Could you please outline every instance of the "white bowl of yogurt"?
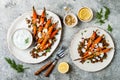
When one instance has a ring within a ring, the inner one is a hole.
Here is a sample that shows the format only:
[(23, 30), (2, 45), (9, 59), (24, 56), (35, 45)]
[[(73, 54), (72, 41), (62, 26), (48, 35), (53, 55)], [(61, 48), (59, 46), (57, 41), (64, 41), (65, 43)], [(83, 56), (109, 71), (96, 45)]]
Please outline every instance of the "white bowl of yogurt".
[(19, 29), (15, 31), (12, 38), (13, 40), (14, 45), (18, 48), (24, 50), (30, 47), (33, 41), (33, 39), (32, 35), (30, 31), (26, 29)]

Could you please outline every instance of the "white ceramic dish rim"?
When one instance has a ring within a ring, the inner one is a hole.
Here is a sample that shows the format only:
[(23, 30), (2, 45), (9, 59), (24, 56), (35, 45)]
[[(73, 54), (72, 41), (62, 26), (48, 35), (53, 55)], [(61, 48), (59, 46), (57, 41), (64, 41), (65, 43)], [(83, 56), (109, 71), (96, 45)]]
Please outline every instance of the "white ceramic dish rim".
[[(21, 30), (25, 30), (29, 32), (32, 38), (30, 38), (30, 42), (31, 41), (28, 46), (24, 49), (20, 48), (18, 49), (24, 50), (28, 48), (32, 45), (33, 41), (33, 37), (31, 32), (27, 29), (23, 28), (22, 28), (15, 30), (12, 35), (13, 36), (16, 31)], [(17, 49), (18, 47), (14, 44), (16, 47)], [(13, 41), (13, 43), (14, 43), (14, 42)]]
[[(86, 69), (82, 66), (81, 68), (80, 64), (81, 65), (81, 63), (79, 64), (75, 64), (77, 63), (73, 60), (73, 56), (70, 54), (72, 54), (71, 49), (72, 44), (73, 40), (72, 40), (69, 48), (70, 56), (72, 60), (73, 63), (79, 68), (85, 71), (92, 72), (100, 71), (101, 70), (107, 67), (111, 62), (114, 56), (115, 51), (115, 47), (114, 42), (112, 38), (108, 33), (108, 31), (107, 33), (104, 29), (97, 27), (93, 27), (91, 28), (96, 28), (102, 30), (103, 31), (109, 36), (113, 43), (113, 53), (112, 57), (109, 62), (108, 64), (107, 62), (106, 66), (105, 64), (103, 68), (98, 68), (100, 69), (95, 68), (94, 70), (90, 70)], [(85, 27), (87, 28), (84, 28), (79, 31), (74, 35), (73, 39), (76, 38), (74, 37), (80, 33), (80, 31), (81, 31), (90, 27)], [(89, 62), (88, 64), (90, 64)], [(111, 42), (111, 44), (112, 44), (112, 43)], [(78, 60), (78, 62), (79, 62), (79, 61)], [(91, 64), (92, 64), (92, 63), (91, 62)]]
[[(10, 46), (9, 41), (9, 35), (12, 29), (12, 25), (13, 27), (14, 25), (17, 21), (21, 19), (21, 17), (25, 17), (23, 16), (27, 14), (32, 14), (32, 11), (29, 11), (23, 14), (13, 21), (13, 22), (8, 30), (7, 35), (7, 40), (8, 48), (10, 52), (11, 53), (19, 60), (26, 63), (33, 63), (31, 64), (39, 63), (45, 60), (50, 57), (58, 46), (61, 39), (62, 31), (62, 26), (60, 18), (54, 13), (50, 11), (47, 10), (46, 12), (48, 12), (54, 14), (55, 17), (56, 15), (56, 17), (59, 21), (59, 25), (60, 23), (59, 27), (61, 27), (61, 30), (59, 32), (59, 36), (60, 36), (57, 42), (55, 43), (57, 44), (55, 49), (50, 53), (52, 54), (50, 54), (43, 60), (30, 62), (26, 61), (20, 59), (14, 55), (13, 50), (12, 52), (10, 48), (9, 44)], [(37, 12), (42, 12), (42, 10), (37, 10)], [(26, 28), (26, 29), (30, 30), (27, 28)], [(12, 31), (15, 32), (15, 30)], [(13, 33), (12, 32), (12, 34), (13, 34)]]

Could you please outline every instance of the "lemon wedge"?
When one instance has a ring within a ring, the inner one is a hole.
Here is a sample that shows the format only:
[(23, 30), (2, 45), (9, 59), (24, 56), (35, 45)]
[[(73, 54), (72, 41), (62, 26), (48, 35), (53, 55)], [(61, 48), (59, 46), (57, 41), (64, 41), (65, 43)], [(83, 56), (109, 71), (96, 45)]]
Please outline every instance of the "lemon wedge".
[(69, 70), (69, 66), (67, 62), (61, 62), (58, 66), (58, 71), (61, 73), (67, 73)]

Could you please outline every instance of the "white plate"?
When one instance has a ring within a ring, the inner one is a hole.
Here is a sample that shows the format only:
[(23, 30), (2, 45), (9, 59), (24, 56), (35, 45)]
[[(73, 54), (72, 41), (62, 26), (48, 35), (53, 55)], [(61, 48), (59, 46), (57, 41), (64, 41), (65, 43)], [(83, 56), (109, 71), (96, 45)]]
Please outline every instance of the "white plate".
[[(98, 71), (106, 67), (111, 61), (114, 55), (115, 48), (114, 45), (113, 41), (110, 35), (102, 29), (95, 27), (89, 27), (81, 30), (76, 34), (71, 42), (70, 49), (70, 55), (72, 59), (73, 63), (81, 69), (86, 71), (93, 72)], [(100, 35), (105, 34), (105, 37), (108, 42), (110, 45), (109, 46), (113, 48), (113, 49), (108, 52), (107, 55), (108, 55), (106, 59), (103, 60), (103, 62), (94, 63), (94, 64), (90, 62), (89, 63), (85, 62), (84, 64), (80, 63), (79, 59), (78, 61), (73, 61), (78, 58), (79, 58), (79, 55), (77, 50), (78, 46), (79, 43), (82, 37), (86, 38), (90, 37), (94, 30), (95, 32), (98, 28), (98, 31)]]
[[(48, 52), (46, 56), (44, 56), (40, 57), (36, 59), (34, 57), (33, 59), (31, 55), (30, 54), (31, 49), (32, 51), (33, 46), (32, 46), (26, 50), (21, 50), (15, 47), (15, 45), (13, 43), (12, 37), (14, 32), (18, 29), (24, 28), (30, 30), (31, 32), (31, 29), (29, 29), (27, 23), (26, 25), (26, 20), (24, 19), (29, 18), (30, 18), (30, 17), (32, 14), (32, 12), (27, 12), (29, 13), (24, 13), (23, 15), (19, 17), (13, 22), (8, 31), (7, 36), (8, 47), (10, 51), (15, 57), (21, 61), (25, 62), (26, 63), (38, 63), (43, 61), (47, 59), (54, 51), (57, 47), (60, 41), (61, 37), (62, 29), (58, 32), (58, 35), (56, 35), (56, 39), (57, 39), (55, 43), (52, 45), (51, 50), (49, 53)], [(45, 12), (48, 14), (47, 17), (48, 18), (52, 17), (53, 22), (57, 22), (58, 20), (58, 25), (55, 27), (58, 27), (62, 28), (61, 22), (59, 18), (55, 13), (48, 11)], [(41, 14), (42, 10), (37, 10), (37, 13), (40, 14)]]

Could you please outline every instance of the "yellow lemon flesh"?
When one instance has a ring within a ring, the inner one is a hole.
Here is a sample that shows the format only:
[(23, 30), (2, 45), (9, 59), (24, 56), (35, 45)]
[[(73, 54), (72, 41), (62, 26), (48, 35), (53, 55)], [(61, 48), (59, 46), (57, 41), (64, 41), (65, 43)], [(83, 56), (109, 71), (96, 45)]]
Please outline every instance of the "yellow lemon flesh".
[(61, 73), (67, 73), (69, 69), (69, 67), (68, 63), (65, 62), (61, 62), (58, 66), (58, 71)]
[(79, 10), (78, 15), (79, 19), (84, 20), (85, 21), (90, 19), (92, 15), (91, 11), (90, 10), (90, 9), (85, 7), (85, 8), (80, 9), (80, 12)]

